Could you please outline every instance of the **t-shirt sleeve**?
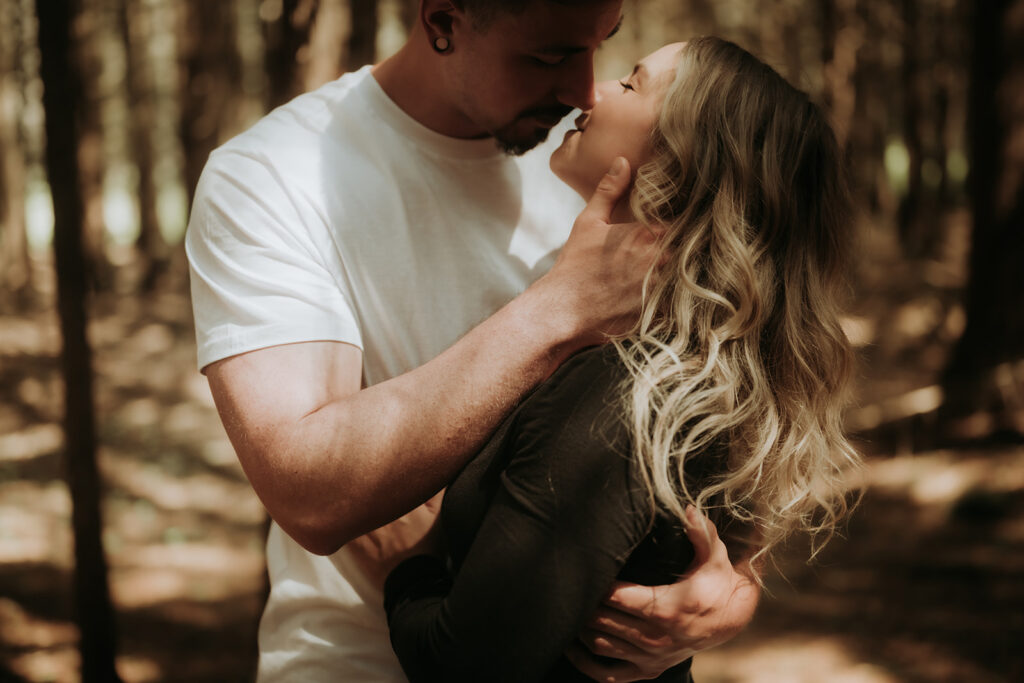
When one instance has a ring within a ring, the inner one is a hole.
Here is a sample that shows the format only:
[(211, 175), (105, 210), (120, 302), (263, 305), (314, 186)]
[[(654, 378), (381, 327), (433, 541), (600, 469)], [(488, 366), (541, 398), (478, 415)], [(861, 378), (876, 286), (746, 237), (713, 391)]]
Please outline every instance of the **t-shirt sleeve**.
[(197, 339), (199, 369), (222, 358), (265, 347), (302, 341), (331, 340), (363, 346), (350, 295), (339, 274), (328, 269), (324, 251), (331, 244), (327, 227), (300, 188), (291, 187), (265, 158), (237, 151), (220, 150), (211, 155), (198, 184), (186, 237)]
[(594, 420), (607, 398), (607, 381), (589, 382), (586, 376), (574, 377), (570, 374), (551, 388), (543, 385), (513, 427), (513, 455), (501, 478), (501, 485), (455, 578), (449, 575), (440, 559), (419, 556), (400, 565), (389, 577), (384, 591), (392, 644), (410, 681), (541, 681), (556, 666), (567, 666), (560, 657), (601, 601), (629, 555), (648, 530), (631, 479), (631, 464)]

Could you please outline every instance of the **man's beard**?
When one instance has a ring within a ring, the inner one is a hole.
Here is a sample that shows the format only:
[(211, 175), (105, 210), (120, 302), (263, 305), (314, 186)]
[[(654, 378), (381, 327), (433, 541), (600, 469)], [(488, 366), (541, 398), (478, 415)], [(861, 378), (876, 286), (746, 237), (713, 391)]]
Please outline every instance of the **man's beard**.
[(552, 128), (534, 127), (525, 133), (519, 130), (519, 124), (523, 121), (537, 116), (561, 120), (574, 109), (563, 105), (555, 107), (529, 110), (520, 115), (511, 123), (499, 129), (495, 130), (492, 134), (499, 148), (505, 153), (518, 156), (527, 152), (546, 140)]

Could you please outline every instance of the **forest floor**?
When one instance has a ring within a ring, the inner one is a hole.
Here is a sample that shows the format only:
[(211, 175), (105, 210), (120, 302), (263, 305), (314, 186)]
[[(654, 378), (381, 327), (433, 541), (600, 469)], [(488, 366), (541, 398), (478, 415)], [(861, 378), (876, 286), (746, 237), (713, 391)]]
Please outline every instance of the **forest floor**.
[[(809, 566), (806, 547), (787, 548), (779, 563), (786, 580), (773, 572), (754, 623), (734, 641), (698, 657), (694, 674), (701, 683), (908, 683), (946, 681), (981, 683), (1024, 680), (1024, 446), (1010, 444), (921, 451), (897, 432), (897, 437), (863, 444), (868, 464), (851, 488), (866, 485), (868, 492), (843, 533)], [(156, 295), (103, 294), (91, 305), (101, 469), (105, 484), (105, 540), (119, 631), (119, 669), (125, 681), (240, 681), (252, 679), (256, 624), (265, 589), (262, 547), (266, 519), (223, 434), (204, 379), (195, 369), (191, 313), (183, 274), (171, 274)], [(70, 584), (72, 567), (69, 497), (62, 478), (58, 325), (52, 307), (38, 307), (35, 313), (0, 312), (0, 681), (77, 681), (77, 632), (71, 620)], [(963, 320), (955, 301), (963, 275), (947, 264), (902, 270), (882, 258), (860, 270), (857, 312), (847, 325), (866, 362), (851, 423), (862, 429), (929, 409), (934, 382)]]

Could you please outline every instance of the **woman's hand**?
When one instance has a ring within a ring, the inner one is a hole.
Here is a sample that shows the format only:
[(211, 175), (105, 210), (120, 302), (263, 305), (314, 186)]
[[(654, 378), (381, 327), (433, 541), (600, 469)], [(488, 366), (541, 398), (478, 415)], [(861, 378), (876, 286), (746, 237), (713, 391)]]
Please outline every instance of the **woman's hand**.
[[(700, 651), (728, 641), (752, 620), (761, 593), (747, 558), (733, 565), (713, 523), (690, 506), (687, 511), (688, 523), (687, 534), (695, 549), (696, 556), (690, 571), (674, 584), (666, 586), (647, 586), (618, 582), (566, 655), (578, 670), (597, 681), (616, 683), (652, 679)], [(618, 660), (610, 662), (593, 655)]]

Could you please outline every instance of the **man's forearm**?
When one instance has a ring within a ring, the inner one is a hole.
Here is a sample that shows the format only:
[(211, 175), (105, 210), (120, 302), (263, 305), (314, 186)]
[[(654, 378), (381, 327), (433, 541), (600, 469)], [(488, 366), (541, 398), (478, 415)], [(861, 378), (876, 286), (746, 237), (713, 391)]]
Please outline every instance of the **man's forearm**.
[(362, 356), (357, 348), (329, 341), (277, 346), (225, 359), (205, 368), (220, 415), (246, 473), (265, 506), (281, 527), (308, 550), (324, 554), (416, 507), (444, 486), (524, 394), (546, 377), (577, 348), (602, 341), (606, 333), (620, 329), (637, 310), (643, 277), (656, 251), (654, 234), (639, 224), (611, 224), (610, 219), (631, 178), (627, 161), (619, 158), (601, 182), (574, 227), (552, 270), (514, 300), (439, 356), (414, 371), (360, 391)]
[[(350, 540), (395, 519), (430, 498), (449, 481), (523, 395), (552, 372), (579, 345), (576, 322), (559, 302), (547, 300), (545, 287), (534, 287), (496, 313), (436, 358), (409, 373), (325, 403), (292, 420), (277, 424), (271, 437), (243, 424), (228, 433), (254, 435), (259, 438), (232, 438), (247, 475), (274, 519), (295, 539), (313, 553), (329, 554)], [(226, 424), (234, 420), (259, 424), (259, 416), (242, 415), (231, 409), (230, 392), (214, 390)]]

